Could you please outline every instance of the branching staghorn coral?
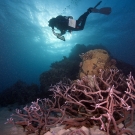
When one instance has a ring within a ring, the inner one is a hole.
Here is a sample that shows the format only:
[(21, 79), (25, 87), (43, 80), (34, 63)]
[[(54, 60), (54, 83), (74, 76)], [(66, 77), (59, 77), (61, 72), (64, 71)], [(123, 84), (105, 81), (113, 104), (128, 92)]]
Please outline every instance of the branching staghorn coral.
[[(131, 131), (130, 131), (125, 128), (132, 124), (135, 107), (135, 81), (132, 75), (130, 73), (127, 79), (117, 70), (110, 69), (112, 70), (101, 70), (99, 76), (93, 76), (92, 80), (93, 86), (89, 85), (89, 80), (87, 76), (81, 79), (82, 80), (77, 80), (72, 83), (67, 83), (67, 84), (60, 82), (49, 89), (53, 92), (52, 99), (37, 99), (37, 101), (32, 103), (29, 107), (27, 106), (22, 110), (16, 110), (16, 113), (12, 115), (12, 118), (8, 119), (6, 123), (12, 123), (16, 125), (20, 125), (26, 128), (27, 134), (33, 133), (37, 133), (37, 135), (41, 135), (48, 131), (52, 127), (58, 124), (62, 124), (65, 125), (65, 128), (75, 127), (79, 128), (83, 126), (90, 127), (94, 125), (99, 126), (101, 130), (105, 131), (107, 135), (122, 135), (123, 133), (133, 135)], [(118, 125), (121, 123), (124, 123), (124, 125), (121, 129)], [(126, 120), (130, 117), (130, 121), (127, 124)], [(17, 119), (13, 117), (18, 117)]]

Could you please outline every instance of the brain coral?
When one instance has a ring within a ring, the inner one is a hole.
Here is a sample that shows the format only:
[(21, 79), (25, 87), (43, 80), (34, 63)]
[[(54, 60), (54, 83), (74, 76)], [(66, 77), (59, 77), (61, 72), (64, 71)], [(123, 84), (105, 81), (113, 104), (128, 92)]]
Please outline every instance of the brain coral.
[(96, 50), (91, 50), (87, 52), (84, 54), (80, 55), (81, 59), (82, 57), (82, 62), (80, 64), (80, 72), (79, 74), (80, 78), (81, 78), (87, 75), (87, 76), (94, 75), (98, 75), (100, 69), (104, 69), (103, 70), (107, 68), (116, 68), (115, 65), (116, 64), (115, 60), (110, 59), (110, 57), (107, 51), (102, 49), (94, 49)]

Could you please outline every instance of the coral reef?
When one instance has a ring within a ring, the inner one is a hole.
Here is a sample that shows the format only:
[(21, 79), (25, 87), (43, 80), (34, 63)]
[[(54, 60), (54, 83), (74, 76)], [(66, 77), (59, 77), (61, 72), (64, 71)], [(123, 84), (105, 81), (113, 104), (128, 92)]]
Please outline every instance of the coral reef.
[[(135, 76), (135, 68), (132, 66), (128, 64), (113, 58), (105, 47), (101, 45), (88, 45), (86, 46), (82, 44), (76, 44), (72, 49), (68, 57), (63, 56), (63, 59), (59, 61), (52, 63), (50, 67), (50, 70), (43, 72), (40, 76), (40, 85), (36, 85), (36, 84), (29, 85), (27, 84), (22, 81), (18, 81), (10, 87), (5, 90), (0, 92), (0, 104), (1, 106), (5, 106), (15, 104), (25, 104), (30, 102), (36, 100), (36, 98), (47, 98), (53, 92), (48, 91), (49, 88), (51, 84), (53, 85), (57, 83), (64, 78), (70, 78), (71, 80), (75, 80), (79, 78), (79, 63), (81, 63), (81, 59), (79, 56), (79, 54), (90, 52), (96, 49), (104, 50), (107, 54), (103, 56), (109, 56), (109, 62), (105, 64), (105, 67), (112, 68), (116, 67), (115, 66), (120, 70), (126, 75), (128, 75), (130, 71), (131, 73), (132, 71), (132, 75)], [(100, 68), (98, 67), (94, 69), (96, 70), (87, 69), (87, 62), (86, 64), (85, 70), (85, 74), (88, 73), (87, 71), (89, 70), (89, 74), (93, 71), (95, 73), (97, 73), (97, 70)], [(92, 78), (90, 74), (89, 76), (88, 74), (89, 80), (90, 78), (92, 82)], [(93, 65), (93, 67), (101, 65), (102, 64), (95, 64), (97, 65)], [(103, 53), (98, 53), (101, 54)], [(100, 56), (99, 54), (98, 57)], [(85, 67), (85, 64), (83, 64), (84, 65)]]
[(72, 48), (68, 58), (64, 56), (62, 60), (57, 62), (52, 63), (50, 67), (50, 70), (48, 71), (43, 72), (40, 76), (40, 89), (42, 93), (42, 95), (46, 95), (46, 98), (49, 94), (48, 90), (51, 84), (55, 84), (57, 83), (64, 78), (64, 77), (69, 78), (72, 80), (74, 80), (78, 78), (79, 66), (80, 61), (81, 63), (81, 57), (80, 59), (79, 54), (81, 54), (87, 52), (89, 50), (95, 49), (97, 48), (101, 48), (105, 49), (106, 48), (101, 45), (90, 45), (86, 46), (82, 44), (78, 44), (76, 45)]
[(1, 106), (5, 106), (10, 105), (16, 103), (20, 105), (23, 105), (21, 104), (25, 105), (27, 103), (33, 101), (31, 100), (36, 100), (36, 99), (38, 96), (40, 91), (39, 90), (38, 85), (34, 84), (29, 85), (24, 82), (19, 80), (20, 81), (17, 81), (14, 85), (0, 93), (0, 104)]
[[(69, 81), (65, 83), (60, 82), (53, 86), (49, 90), (53, 92), (52, 99), (38, 99), (29, 106), (24, 107), (23, 110), (16, 109), (16, 113), (12, 115), (12, 118), (8, 119), (6, 123), (12, 123), (16, 125), (22, 125), (26, 130), (27, 134), (34, 133), (41, 135), (48, 131), (52, 126), (56, 126), (56, 124), (65, 125), (65, 129), (72, 127), (80, 127), (84, 126), (88, 127), (96, 125), (100, 127), (100, 129), (107, 133), (105, 135), (121, 135), (125, 133), (132, 135), (132, 132), (126, 129), (133, 121), (133, 115), (135, 108), (135, 80), (131, 74), (126, 78), (116, 69), (110, 69), (106, 70), (100, 70), (99, 75), (97, 76), (93, 75), (93, 84), (92, 88), (89, 84), (89, 80), (86, 76), (73, 82)], [(118, 127), (118, 123), (119, 124), (123, 122), (124, 123), (124, 127)], [(75, 131), (79, 134), (84, 133), (80, 130)], [(73, 135), (72, 131), (69, 135)], [(129, 121), (127, 122), (127, 118)]]
[[(73, 80), (76, 79), (79, 71), (79, 62), (74, 60), (69, 60), (68, 58), (64, 57), (61, 61), (57, 62), (51, 64), (51, 69), (49, 71), (43, 72), (40, 76), (40, 88), (42, 95), (47, 95), (46, 98), (48, 95), (48, 90), (51, 84), (53, 85), (57, 83), (64, 78), (69, 78)], [(42, 96), (41, 98), (43, 98)]]
[[(53, 85), (57, 83), (64, 78), (70, 78), (71, 80), (75, 80), (80, 77), (78, 76), (83, 76), (88, 73), (87, 71), (89, 70), (89, 74), (93, 72), (97, 74), (98, 72), (98, 70), (101, 66), (105, 68), (102, 69), (109, 68), (116, 68), (116, 67), (120, 70), (126, 75), (128, 75), (130, 71), (135, 77), (135, 68), (132, 66), (128, 64), (113, 58), (108, 50), (102, 45), (88, 45), (86, 46), (82, 44), (76, 44), (71, 50), (69, 57), (65, 57), (64, 55), (63, 60), (52, 63), (50, 67), (50, 70), (43, 72), (40, 76), (40, 89), (42, 93), (40, 98), (48, 97), (50, 93), (48, 90), (51, 84), (53, 84)], [(81, 58), (86, 53), (87, 55), (87, 52), (93, 52), (96, 50), (104, 50), (103, 52), (107, 53), (106, 54), (102, 53), (102, 51), (99, 53), (95, 53), (99, 55), (95, 55), (94, 53), (95, 60), (94, 58), (91, 63), (90, 60), (85, 61), (84, 64)], [(82, 63), (85, 71), (85, 74), (80, 71), (80, 74), (78, 74), (79, 72), (79, 65), (82, 66)], [(100, 64), (97, 64), (97, 62), (99, 63), (102, 59), (106, 61), (102, 64), (102, 62), (100, 62)], [(90, 67), (89, 67), (88, 66), (89, 63), (91, 64), (95, 63), (94, 65), (90, 65)], [(81, 57), (78, 56), (81, 54), (84, 53)], [(106, 57), (106, 60), (103, 58)], [(100, 59), (101, 56), (101, 60)], [(91, 68), (90, 70), (89, 68)], [(94, 74), (90, 74), (92, 75)], [(94, 68), (96, 69), (93, 69)]]
[[(45, 72), (40, 75), (40, 90), (37, 85), (33, 85), (29, 86), (23, 82), (19, 81), (14, 85), (0, 94), (2, 105), (16, 103), (23, 104), (28, 103), (33, 100), (31, 104), (26, 106), (22, 109), (16, 109), (16, 111), (11, 118), (7, 119), (6, 124), (9, 123), (22, 126), (25, 130), (27, 135), (34, 133), (38, 135), (42, 135), (51, 130), (54, 135), (53, 128), (57, 125), (63, 126), (65, 128), (64, 132), (73, 127), (78, 128), (73, 131), (68, 131), (67, 135), (80, 134), (88, 135), (82, 129), (82, 127), (98, 127), (108, 135), (122, 135), (123, 133), (133, 135), (133, 134), (127, 127), (132, 124), (133, 120), (134, 113), (135, 107), (135, 80), (133, 77), (135, 69), (125, 63), (117, 61), (111, 57), (109, 53), (104, 48), (100, 49), (96, 49), (92, 46), (76, 45), (72, 50), (68, 58), (64, 56), (62, 60), (51, 64), (51, 69)], [(79, 77), (78, 78), (79, 66), (79, 62), (81, 67)], [(132, 76), (131, 72), (126, 79), (126, 74), (132, 71)], [(92, 48), (87, 53), (88, 47)], [(79, 56), (82, 52), (86, 52), (83, 54)], [(50, 85), (51, 85), (49, 92), (48, 90)], [(122, 69), (125, 69), (124, 74)], [(49, 96), (51, 98), (44, 98)], [(119, 125), (123, 123), (121, 127)], [(70, 80), (65, 78), (70, 78)], [(36, 100), (37, 96), (39, 98)], [(120, 67), (120, 71), (118, 70)]]

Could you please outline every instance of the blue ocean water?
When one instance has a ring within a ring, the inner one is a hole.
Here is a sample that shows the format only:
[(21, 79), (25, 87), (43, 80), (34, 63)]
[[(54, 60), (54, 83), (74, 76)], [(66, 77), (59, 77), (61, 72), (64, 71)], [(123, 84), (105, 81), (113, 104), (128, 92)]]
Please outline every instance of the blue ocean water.
[(135, 0), (124, 0), (120, 1), (116, 0), (102, 0), (102, 2), (98, 8), (107, 7), (112, 7), (112, 13), (108, 16), (96, 13), (92, 13), (88, 16), (86, 24), (84, 30), (76, 32), (68, 33), (65, 35), (66, 41), (64, 42), (58, 39), (52, 34), (51, 29), (48, 25), (48, 20), (59, 15), (72, 16), (76, 19), (82, 14), (90, 7), (95, 6), (99, 0), (58, 0), (60, 1), (52, 0), (1, 0), (0, 3), (0, 68), (0, 92), (13, 84), (18, 80), (22, 80), (28, 83), (35, 83), (39, 84), (39, 75), (43, 72), (49, 69), (52, 62), (61, 60), (64, 56), (68, 56), (70, 52), (71, 48), (77, 44), (83, 44), (87, 45), (92, 44), (103, 44), (111, 53), (114, 57), (135, 66), (135, 7)]

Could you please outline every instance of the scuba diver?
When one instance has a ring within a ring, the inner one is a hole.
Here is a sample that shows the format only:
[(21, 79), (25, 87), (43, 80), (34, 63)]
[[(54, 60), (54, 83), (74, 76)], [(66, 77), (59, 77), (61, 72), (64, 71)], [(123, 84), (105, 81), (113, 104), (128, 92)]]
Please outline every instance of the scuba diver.
[[(53, 18), (48, 21), (49, 23), (49, 27), (53, 28), (52, 29), (53, 34), (58, 38), (64, 41), (65, 41), (65, 37), (63, 36), (66, 32), (67, 31), (71, 33), (73, 31), (78, 31), (83, 30), (85, 25), (86, 21), (87, 18), (90, 13), (99, 13), (103, 14), (108, 15), (111, 13), (111, 8), (109, 7), (105, 7), (100, 9), (96, 9), (96, 7), (103, 1), (99, 1), (101, 2), (98, 2), (96, 6), (93, 8), (91, 8), (91, 7), (87, 9), (88, 10), (77, 19), (79, 20), (74, 20), (72, 16), (64, 16), (60, 15), (55, 18)], [(60, 29), (60, 33), (55, 33), (54, 28), (56, 27), (59, 31)]]

